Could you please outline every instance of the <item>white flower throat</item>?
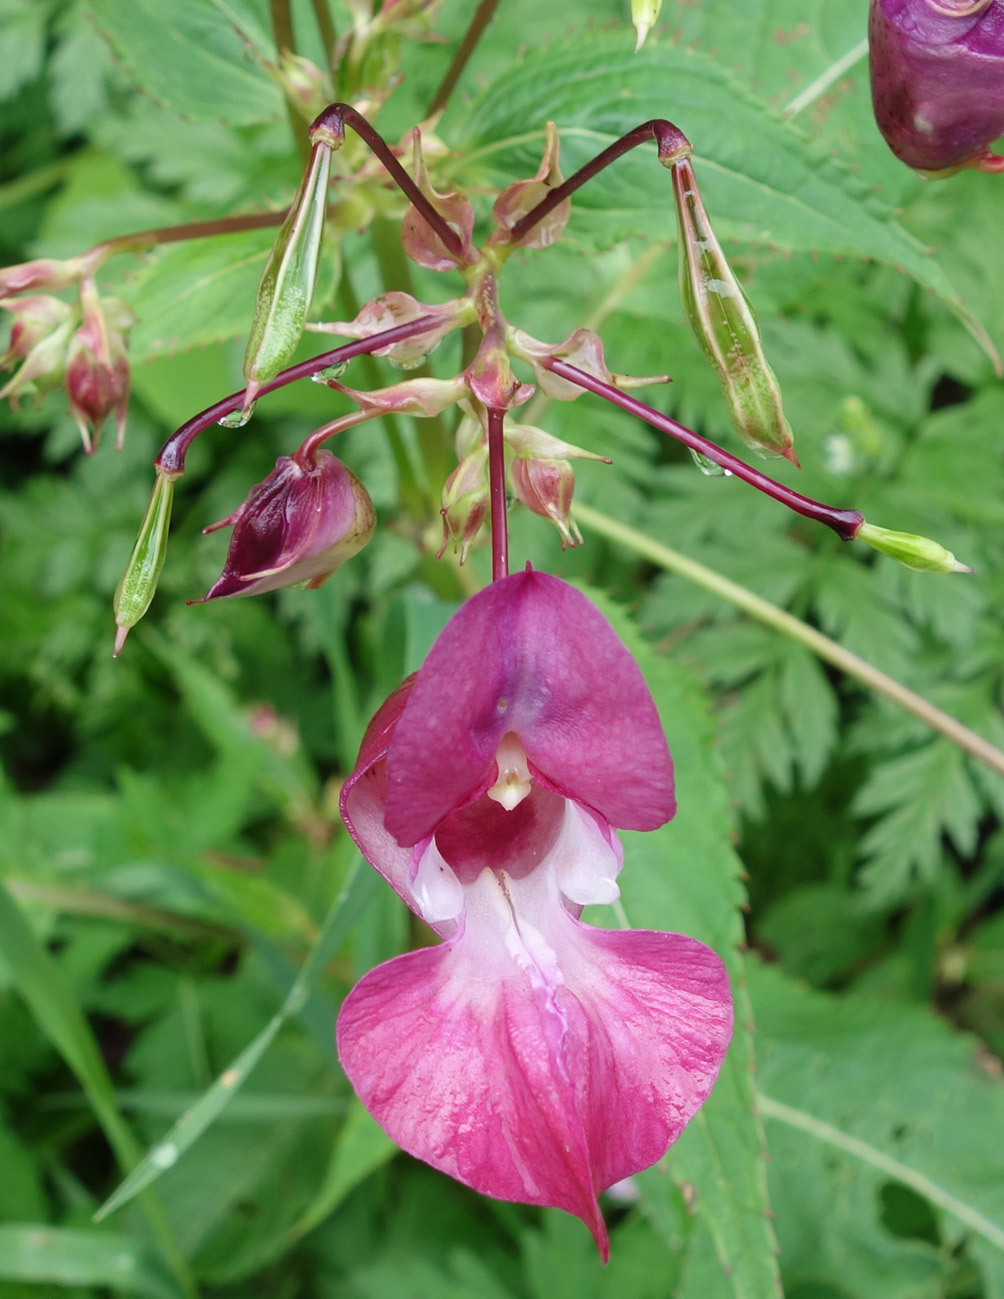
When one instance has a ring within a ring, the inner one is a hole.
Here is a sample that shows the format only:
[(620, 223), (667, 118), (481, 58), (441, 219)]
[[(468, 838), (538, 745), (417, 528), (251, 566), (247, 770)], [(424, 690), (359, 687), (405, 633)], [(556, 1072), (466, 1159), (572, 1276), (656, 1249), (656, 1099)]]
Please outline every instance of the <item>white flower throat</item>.
[(496, 755), (497, 779), (487, 791), (487, 796), (508, 811), (512, 811), (530, 794), (532, 783), (525, 752), (519, 739), (513, 732), (507, 732), (502, 738)]

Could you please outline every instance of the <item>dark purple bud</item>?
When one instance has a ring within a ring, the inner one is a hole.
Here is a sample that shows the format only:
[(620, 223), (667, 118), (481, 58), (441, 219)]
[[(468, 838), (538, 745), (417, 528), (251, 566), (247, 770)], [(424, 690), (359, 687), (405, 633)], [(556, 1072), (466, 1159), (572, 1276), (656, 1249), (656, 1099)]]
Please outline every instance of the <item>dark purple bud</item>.
[(301, 464), (293, 457), (280, 457), (271, 475), (252, 489), (243, 505), (225, 519), (203, 530), (207, 533), (228, 525), (234, 529), (222, 574), (204, 598), (208, 600), (221, 597), (256, 594), (282, 587), (303, 585), (312, 589), (321, 585), (344, 561), (359, 551), (372, 536), (376, 518), (370, 498), (357, 478), (330, 451), (318, 450), (309, 464)]
[(1004, 158), (992, 153), (987, 147), (1004, 132), (1004, 0), (872, 0), (869, 31), (872, 98), (876, 119), (883, 135), (896, 156), (918, 171), (939, 175), (970, 167), (992, 172), (1004, 170)]

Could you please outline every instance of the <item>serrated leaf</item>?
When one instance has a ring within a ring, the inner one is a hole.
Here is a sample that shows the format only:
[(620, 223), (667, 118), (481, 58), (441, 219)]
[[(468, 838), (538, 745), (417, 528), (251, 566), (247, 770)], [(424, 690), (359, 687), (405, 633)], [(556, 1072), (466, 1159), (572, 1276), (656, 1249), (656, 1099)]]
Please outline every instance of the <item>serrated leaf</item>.
[(695, 1195), (699, 1229), (709, 1231), (719, 1266), (720, 1293), (740, 1299), (776, 1299), (779, 1293), (774, 1240), (768, 1217), (763, 1158), (763, 1134), (753, 1109), (753, 1057), (751, 1016), (739, 946), (744, 940), (739, 908), (744, 899), (740, 864), (731, 846), (727, 791), (713, 753), (711, 722), (703, 701), (691, 678), (670, 660), (658, 657), (643, 643), (622, 614), (603, 601), (599, 603), (637, 659), (662, 716), (676, 766), (679, 809), (675, 820), (654, 833), (624, 833), (625, 867), (621, 880), (624, 909), (631, 923), (683, 932), (705, 941), (719, 953), (729, 972), (736, 1012), (733, 1041), (713, 1094), (662, 1163), (638, 1179), (643, 1195), (666, 1194), (665, 1169), (676, 1183), (688, 1183)]
[[(567, 175), (641, 121), (668, 115), (686, 132), (695, 147), (695, 166), (709, 212), (720, 236), (776, 248), (869, 258), (897, 266), (944, 300), (986, 349), (994, 349), (930, 253), (893, 219), (893, 211), (853, 179), (835, 160), (821, 156), (798, 127), (785, 122), (759, 102), (717, 61), (704, 52), (653, 40), (635, 55), (626, 36), (600, 33), (576, 37), (528, 57), (486, 88), (458, 132), (477, 164), (498, 182), (526, 172), (543, 138), (544, 122), (555, 119), (561, 131), (563, 172)], [(668, 179), (656, 162), (654, 149), (641, 148), (622, 159), (576, 194), (568, 234), (595, 248), (635, 234), (668, 239), (674, 217)]]
[(894, 1237), (881, 1222), (880, 1189), (896, 1183), (927, 1199), (938, 1216), (945, 1242), (968, 1241), (967, 1248), (983, 1267), (988, 1294), (997, 1295), (1004, 1272), (1004, 1193), (995, 1134), (1004, 1126), (1004, 1085), (979, 1068), (977, 1042), (953, 1032), (926, 1011), (861, 996), (838, 999), (804, 990), (768, 968), (752, 968), (750, 980), (758, 1026), (759, 1086), (772, 1157), (769, 1174), (786, 1277), (832, 1286), (859, 1299), (885, 1299), (894, 1294), (944, 1294), (944, 1288), (926, 1289), (943, 1274), (945, 1256), (916, 1241)]
[(126, 6), (118, 0), (89, 0), (97, 25), (132, 78), (145, 93), (168, 110), (197, 119), (222, 119), (236, 126), (272, 120), (282, 112), (282, 94), (256, 63), (229, 15), (211, 0), (134, 0)]

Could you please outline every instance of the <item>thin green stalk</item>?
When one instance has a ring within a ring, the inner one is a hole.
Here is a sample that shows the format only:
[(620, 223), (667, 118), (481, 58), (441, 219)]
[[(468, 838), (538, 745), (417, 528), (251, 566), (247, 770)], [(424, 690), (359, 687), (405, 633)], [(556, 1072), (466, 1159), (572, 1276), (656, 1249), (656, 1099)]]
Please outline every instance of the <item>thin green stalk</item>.
[[(294, 31), (290, 0), (269, 0), (270, 20), (278, 58), (280, 59), (284, 50), (292, 55), (296, 52)], [(309, 157), (310, 147), (304, 124), (290, 99), (286, 96), (286, 108), (291, 130), (297, 150), (302, 159), (305, 163)]]
[(337, 41), (337, 31), (326, 0), (312, 0), (312, 9), (324, 51), (328, 68), (333, 71), (333, 63), (335, 48)]
[(847, 72), (868, 53), (868, 40), (864, 38), (827, 68), (784, 107), (783, 113), (786, 118), (790, 119), (802, 111), (826, 92), (832, 84)]
[(859, 656), (804, 622), (722, 575), (652, 539), (641, 532), (586, 505), (575, 504), (576, 520), (609, 539), (625, 546), (667, 571), (674, 573), (726, 600), (759, 622), (791, 638), (872, 691), (892, 701), (998, 773), (1004, 776), (1004, 753), (964, 725)]
[(482, 0), (475, 12), (450, 65), (442, 81), (434, 93), (427, 108), (425, 116), (430, 117), (445, 107), (457, 83), (473, 52), (490, 22), (500, 0)]

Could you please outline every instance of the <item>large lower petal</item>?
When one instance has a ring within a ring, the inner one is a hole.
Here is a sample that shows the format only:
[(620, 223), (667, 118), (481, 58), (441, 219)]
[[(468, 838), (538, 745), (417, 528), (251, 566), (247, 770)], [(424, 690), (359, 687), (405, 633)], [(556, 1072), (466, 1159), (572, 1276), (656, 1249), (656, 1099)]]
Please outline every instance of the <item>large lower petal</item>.
[[(501, 941), (484, 942), (494, 925), (470, 899), (466, 931), (447, 944), (401, 956), (371, 971), (348, 996), (338, 1020), (338, 1049), (345, 1071), (369, 1111), (403, 1149), (479, 1191), (503, 1199), (561, 1207), (584, 1218), (605, 1258), (608, 1240), (596, 1198), (598, 1191), (660, 1159), (710, 1092), (730, 1038), (732, 1014), (725, 971), (715, 954), (695, 940), (669, 933), (593, 930), (563, 912), (545, 935), (515, 920)], [(497, 911), (487, 893), (479, 903)]]

